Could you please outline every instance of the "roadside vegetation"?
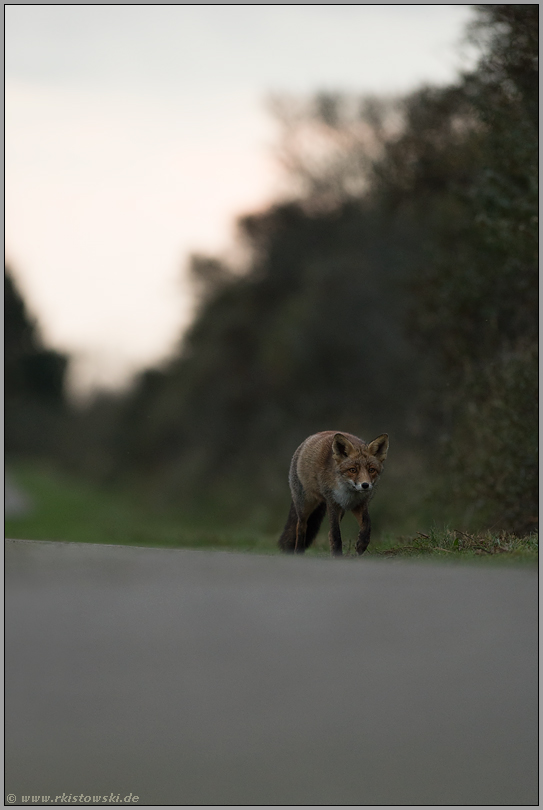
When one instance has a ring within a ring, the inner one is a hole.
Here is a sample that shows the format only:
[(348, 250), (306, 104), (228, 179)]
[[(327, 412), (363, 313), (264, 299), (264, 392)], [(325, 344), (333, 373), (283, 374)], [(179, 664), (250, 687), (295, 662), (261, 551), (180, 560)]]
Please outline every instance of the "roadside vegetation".
[(229, 549), (241, 551), (273, 550), (272, 537), (267, 538), (265, 533), (229, 527), (223, 529), (213, 516), (190, 514), (183, 510), (162, 507), (154, 509), (137, 497), (129, 490), (122, 491), (101, 487), (89, 482), (71, 477), (48, 465), (19, 464), (9, 470), (14, 482), (23, 489), (30, 502), (28, 513), (5, 519), (5, 535), (11, 539), (27, 539), (72, 542), (81, 542), (154, 547), (173, 547), (203, 549)]
[[(49, 467), (23, 464), (11, 471), (12, 477), (29, 497), (31, 505), (28, 513), (6, 519), (6, 538), (97, 543), (151, 547), (183, 548), (276, 554), (278, 534), (259, 526), (221, 526), (216, 516), (164, 508), (152, 510), (129, 492), (116, 492), (71, 479)], [(538, 534), (530, 533), (520, 537), (502, 532), (487, 531), (469, 534), (465, 531), (433, 527), (402, 536), (376, 532), (365, 557), (382, 559), (429, 558), (443, 560), (483, 560), (536, 563), (538, 555)], [(306, 556), (329, 558), (326, 519), (323, 528)], [(356, 525), (346, 517), (344, 523), (344, 556), (357, 558), (354, 549)], [(424, 527), (424, 515), (420, 523)]]
[(372, 550), (373, 554), (389, 558), (415, 558), (428, 557), (446, 559), (480, 560), (529, 562), (536, 563), (538, 559), (538, 532), (533, 532), (519, 537), (511, 533), (487, 531), (469, 534), (456, 529), (431, 527), (426, 534), (418, 531), (415, 535), (386, 540)]

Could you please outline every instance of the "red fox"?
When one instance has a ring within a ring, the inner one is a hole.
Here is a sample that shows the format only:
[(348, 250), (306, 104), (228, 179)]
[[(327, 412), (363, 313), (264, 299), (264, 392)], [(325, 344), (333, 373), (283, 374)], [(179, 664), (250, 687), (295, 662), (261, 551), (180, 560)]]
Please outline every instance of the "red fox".
[(371, 526), (368, 510), (368, 504), (373, 495), (387, 456), (389, 441), (387, 434), (382, 434), (368, 444), (351, 434), (332, 431), (324, 431), (308, 437), (295, 451), (290, 467), (289, 480), (292, 502), (286, 524), (279, 541), (279, 547), (286, 552), (302, 553), (310, 546), (317, 533), (327, 510), (330, 523), (329, 541), (332, 555), (337, 556), (342, 554), (340, 523), (346, 510), (351, 510), (355, 516), (360, 528), (356, 544), (356, 552), (361, 555), (369, 546)]

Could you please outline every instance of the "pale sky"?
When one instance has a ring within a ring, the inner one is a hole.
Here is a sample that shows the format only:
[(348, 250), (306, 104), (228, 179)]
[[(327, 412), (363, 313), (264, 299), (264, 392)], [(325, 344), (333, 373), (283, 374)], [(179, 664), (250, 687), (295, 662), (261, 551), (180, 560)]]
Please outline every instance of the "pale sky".
[(263, 103), (270, 93), (308, 94), (321, 90), (395, 94), (408, 91), (423, 83), (446, 84), (474, 57), (460, 47), (466, 24), (474, 15), (468, 5), (6, 5), (6, 258), (48, 345), (73, 355), (71, 389), (82, 394), (98, 386), (120, 386), (136, 371), (166, 357), (176, 345), (189, 318), (191, 302), (183, 276), (190, 252), (223, 253), (233, 249), (236, 216), (263, 208), (279, 194), (283, 181), (272, 155), (278, 132)]

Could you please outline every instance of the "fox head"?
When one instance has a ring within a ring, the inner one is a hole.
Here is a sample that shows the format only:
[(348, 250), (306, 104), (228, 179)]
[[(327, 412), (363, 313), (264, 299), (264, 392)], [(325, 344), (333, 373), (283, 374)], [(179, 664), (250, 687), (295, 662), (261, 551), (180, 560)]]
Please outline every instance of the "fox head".
[(333, 457), (336, 463), (337, 473), (343, 485), (353, 494), (357, 493), (371, 495), (382, 471), (384, 462), (387, 456), (389, 443), (388, 434), (382, 434), (368, 444), (360, 443), (354, 443), (344, 434), (336, 433), (332, 442), (332, 449)]

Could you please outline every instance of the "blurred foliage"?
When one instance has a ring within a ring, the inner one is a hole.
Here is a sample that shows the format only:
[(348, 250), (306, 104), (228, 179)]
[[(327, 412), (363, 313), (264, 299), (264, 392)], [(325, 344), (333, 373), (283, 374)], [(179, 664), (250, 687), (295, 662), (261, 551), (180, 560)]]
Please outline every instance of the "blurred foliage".
[(64, 393), (64, 379), (68, 361), (66, 356), (45, 348), (36, 325), (27, 310), (9, 269), (5, 267), (4, 308), (4, 326), (5, 348), (4, 352), (5, 412), (5, 450), (8, 455), (17, 454), (47, 456), (56, 454), (68, 414)]
[[(537, 91), (538, 5), (480, 5), (470, 33), (483, 51), (477, 68), (450, 87), (425, 87), (403, 99), (376, 99), (321, 93), (311, 99), (274, 98), (269, 102), (283, 129), (278, 152), (291, 180), (291, 198), (239, 221), (239, 236), (249, 259), (243, 267), (231, 266), (217, 257), (193, 256), (190, 269), (197, 303), (195, 319), (169, 364), (141, 373), (128, 395), (99, 397), (66, 426), (61, 456), (69, 467), (105, 483), (123, 481), (151, 503), (203, 510), (213, 521), (241, 521), (279, 528), (288, 501), (287, 470), (293, 450), (309, 433), (326, 429), (347, 430), (368, 440), (385, 431), (391, 435), (390, 464), (373, 509), (384, 528), (407, 526), (414, 517), (457, 516), (460, 523), (526, 533), (537, 521), (536, 397), (537, 375)], [(423, 505), (424, 492), (431, 494), (431, 505)]]
[(486, 47), (476, 72), (465, 77), (461, 86), (440, 91), (424, 90), (407, 100), (407, 130), (389, 146), (380, 170), (385, 195), (394, 202), (396, 214), (426, 225), (421, 239), (427, 260), (413, 266), (411, 286), (413, 296), (411, 325), (421, 347), (434, 355), (439, 376), (434, 387), (434, 409), (441, 411), (448, 491), (453, 498), (464, 501), (472, 512), (510, 529), (527, 530), (537, 522), (537, 371), (538, 285), (537, 239), (538, 215), (537, 170), (538, 149), (537, 100), (538, 7), (525, 5), (477, 5), (478, 19), (472, 31)]

